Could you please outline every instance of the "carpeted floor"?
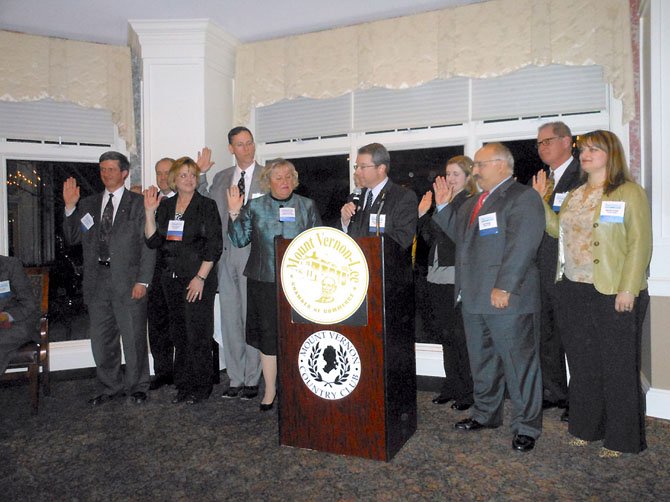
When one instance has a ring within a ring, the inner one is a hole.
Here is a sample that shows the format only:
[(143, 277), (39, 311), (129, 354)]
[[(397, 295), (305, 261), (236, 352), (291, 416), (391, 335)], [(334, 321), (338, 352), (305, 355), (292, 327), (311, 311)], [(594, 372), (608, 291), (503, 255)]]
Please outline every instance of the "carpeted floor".
[(432, 404), (430, 392), (418, 393), (419, 424), (417, 432), (389, 464), (380, 462), (278, 446), (276, 410), (260, 414), (257, 401), (224, 400), (219, 396), (225, 383), (216, 387), (211, 399), (196, 406), (169, 404), (174, 391), (166, 388), (151, 393), (148, 403), (138, 407), (118, 400), (92, 410), (85, 401), (95, 393), (93, 379), (54, 382), (51, 397), (42, 399), (39, 417), (30, 417), (27, 388), (15, 386), (0, 388), (0, 500), (15, 501), (22, 500), (319, 500), (603, 500), (641, 501), (670, 499), (670, 422), (647, 419), (649, 449), (639, 455), (606, 460), (598, 458), (600, 443), (581, 448), (568, 446), (567, 425), (559, 421), (560, 409), (545, 413), (544, 432), (533, 452), (524, 454), (513, 451), (508, 427), (471, 433), (454, 430), (453, 423), (468, 414)]

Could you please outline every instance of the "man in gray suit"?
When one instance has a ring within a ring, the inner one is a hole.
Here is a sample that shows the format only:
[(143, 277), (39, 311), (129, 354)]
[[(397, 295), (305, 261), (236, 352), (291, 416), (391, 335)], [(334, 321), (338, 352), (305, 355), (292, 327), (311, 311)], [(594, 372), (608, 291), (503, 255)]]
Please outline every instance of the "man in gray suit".
[[(245, 332), (247, 305), (247, 280), (243, 273), (249, 256), (250, 246), (238, 248), (232, 244), (226, 231), (224, 235), (224, 249), (219, 264), (219, 302), (221, 310), (222, 336), (224, 354), (230, 385), (221, 396), (226, 398), (252, 399), (258, 395), (258, 384), (261, 372), (260, 353), (257, 349), (247, 344)], [(229, 150), (235, 157), (236, 165), (216, 174), (208, 190), (206, 173), (212, 165), (203, 165), (198, 190), (203, 195), (208, 196), (216, 201), (224, 228), (228, 219), (227, 191), (230, 186), (237, 185), (244, 194), (244, 203), (263, 194), (259, 182), (262, 166), (255, 162), (255, 142), (250, 130), (242, 126), (231, 129), (228, 134)]]
[(462, 302), (462, 311), (474, 386), (474, 405), (471, 417), (454, 424), (457, 429), (472, 431), (487, 428), (496, 428), (502, 424), (505, 392), (506, 387), (512, 403), (513, 449), (520, 451), (531, 451), (541, 432), (542, 418), (542, 388), (538, 353), (539, 275), (535, 257), (545, 228), (543, 204), (540, 198), (530, 187), (519, 184), (512, 178), (514, 161), (510, 151), (501, 143), (491, 143), (478, 150), (474, 158), (473, 174), (483, 193), (470, 197), (456, 212), (450, 207), (451, 191), (444, 178), (438, 177), (434, 185), (437, 209), (433, 219), (456, 244), (456, 270), (455, 293)]
[[(64, 181), (63, 196), (65, 204), (64, 237), (68, 244), (82, 244), (84, 260), (83, 294), (89, 313), (89, 332), (94, 359), (96, 364), (100, 393), (88, 401), (93, 407), (129, 393), (131, 402), (140, 404), (146, 401), (149, 384), (149, 371), (146, 328), (147, 324), (147, 289), (154, 273), (155, 253), (144, 244), (144, 197), (123, 188), (129, 172), (129, 161), (123, 154), (111, 151), (99, 157), (100, 175), (105, 188), (104, 192), (80, 200), (80, 191), (74, 178)], [(124, 372), (121, 367), (121, 338), (123, 342), (123, 351), (126, 364)]]

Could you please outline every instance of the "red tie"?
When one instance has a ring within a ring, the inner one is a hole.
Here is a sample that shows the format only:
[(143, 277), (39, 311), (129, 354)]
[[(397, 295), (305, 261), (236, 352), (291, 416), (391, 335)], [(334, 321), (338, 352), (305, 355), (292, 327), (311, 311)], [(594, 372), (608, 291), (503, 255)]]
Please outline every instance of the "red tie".
[(486, 191), (481, 193), (470, 217), (469, 225), (471, 226), (480, 211), (483, 204), (486, 198), (489, 194), (489, 193), (490, 192)]

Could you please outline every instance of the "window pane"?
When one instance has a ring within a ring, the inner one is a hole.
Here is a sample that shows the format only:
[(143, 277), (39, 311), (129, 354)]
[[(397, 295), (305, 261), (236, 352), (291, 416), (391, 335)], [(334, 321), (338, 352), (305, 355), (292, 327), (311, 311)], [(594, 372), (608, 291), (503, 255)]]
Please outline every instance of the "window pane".
[(26, 266), (48, 266), (50, 270), (49, 301), (50, 325), (50, 342), (86, 338), (87, 315), (82, 296), (82, 246), (66, 246), (62, 236), (64, 205), (62, 197), (62, 188), (64, 180), (72, 176), (77, 179), (82, 198), (103, 190), (97, 163), (78, 163), (13, 160), (7, 160), (8, 233), (9, 255), (19, 257)]
[(295, 166), (299, 174), (299, 186), (295, 192), (300, 195), (308, 197), (314, 200), (320, 213), (324, 225), (335, 225), (340, 217), (340, 210), (349, 192), (349, 156), (345, 154), (327, 156), (289, 159)]

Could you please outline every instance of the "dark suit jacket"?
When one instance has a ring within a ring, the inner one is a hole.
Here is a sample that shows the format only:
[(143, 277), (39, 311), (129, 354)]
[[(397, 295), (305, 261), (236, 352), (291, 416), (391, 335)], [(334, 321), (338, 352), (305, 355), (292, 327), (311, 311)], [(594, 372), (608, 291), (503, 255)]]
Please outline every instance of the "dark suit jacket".
[[(419, 231), (424, 240), (429, 244), (428, 259), (427, 265), (430, 266), (435, 262), (435, 254), (437, 251), (437, 261), (439, 266), (451, 266), (455, 265), (456, 247), (454, 243), (442, 230), (432, 218), (432, 214), (429, 212), (420, 218), (418, 225)], [(468, 197), (467, 191), (462, 191), (455, 197), (450, 204), (453, 211), (457, 211)]]
[[(169, 221), (174, 219), (178, 196), (162, 200), (156, 212), (156, 232), (147, 241), (148, 248), (159, 249), (157, 260), (160, 268), (174, 273), (179, 277), (191, 278), (196, 275), (203, 261), (210, 261), (216, 263), (222, 254), (222, 225), (214, 201), (195, 192), (192, 199), (183, 215), (184, 231), (181, 241), (171, 241), (166, 239)], [(216, 275), (215, 271), (207, 276), (207, 280), (215, 281)]]
[[(538, 261), (540, 272), (541, 282), (544, 288), (554, 288), (556, 276), (556, 264), (558, 260), (558, 239), (554, 238), (545, 232), (538, 250)], [(552, 209), (553, 207), (554, 199), (557, 193), (561, 193), (568, 192), (582, 184), (580, 163), (578, 158), (574, 158), (561, 177), (560, 181), (554, 188), (549, 204)]]
[[(479, 235), (478, 219), (470, 227), (469, 218), (479, 197), (475, 196), (468, 198), (456, 212), (450, 204), (435, 214), (432, 218), (456, 244), (456, 275), (455, 294), (461, 293), (464, 310), (476, 314), (524, 314), (538, 312), (540, 308), (539, 275), (536, 263), (537, 250), (544, 231), (544, 209), (541, 197), (531, 188), (523, 185), (510, 178), (489, 195), (479, 212), (480, 216), (496, 212), (498, 234)], [(493, 287), (511, 292), (508, 308), (501, 310), (491, 306), (490, 297)]]
[[(131, 291), (136, 283), (151, 283), (154, 271), (155, 259), (155, 251), (148, 248), (145, 243), (144, 232), (145, 215), (143, 197), (126, 189), (123, 193), (113, 224), (109, 244), (111, 263), (110, 267), (114, 294), (131, 303)], [(63, 232), (65, 241), (71, 245), (81, 243), (83, 247), (84, 269), (83, 285), (84, 301), (88, 304), (95, 299), (99, 281), (98, 276), (101, 267), (98, 263), (98, 232), (100, 228), (102, 199), (104, 192), (80, 200), (73, 214), (64, 220)], [(88, 231), (84, 230), (80, 220), (88, 213), (93, 218), (94, 224)]]
[[(0, 282), (9, 281), (10, 293), (0, 297), (0, 312), (8, 312), (14, 320), (11, 329), (13, 339), (27, 341), (40, 341), (38, 326), (40, 309), (29, 279), (23, 269), (21, 261), (14, 257), (0, 256)], [(0, 336), (4, 336), (4, 330), (0, 330)], [(22, 344), (18, 341), (17, 347)]]
[[(409, 249), (413, 241), (417, 225), (417, 198), (414, 192), (395, 184), (389, 179), (373, 203), (370, 214), (376, 214), (383, 202), (380, 214), (386, 215), (384, 236), (392, 239), (404, 249)], [(363, 209), (359, 207), (353, 221), (348, 225), (347, 233), (354, 238), (374, 236), (374, 232), (369, 232), (369, 218), (363, 218)], [(360, 206), (364, 204), (368, 189), (364, 189), (360, 199)]]

